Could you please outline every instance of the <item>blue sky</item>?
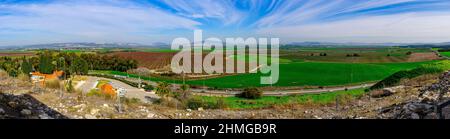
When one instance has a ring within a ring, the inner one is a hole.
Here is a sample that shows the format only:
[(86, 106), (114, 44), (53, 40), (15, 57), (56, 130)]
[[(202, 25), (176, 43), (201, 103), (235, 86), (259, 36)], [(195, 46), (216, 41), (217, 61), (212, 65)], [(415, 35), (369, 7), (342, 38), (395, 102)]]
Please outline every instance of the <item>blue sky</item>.
[(366, 42), (371, 43), (394, 42), (404, 43), (409, 42), (450, 42), (450, 0), (444, 0), (133, 0), (0, 0), (0, 46), (66, 42), (95, 42), (99, 43), (126, 42), (149, 44), (160, 42), (170, 43), (175, 37), (193, 37), (193, 29), (202, 29), (205, 37), (277, 37), (284, 43), (307, 41), (340, 42)]

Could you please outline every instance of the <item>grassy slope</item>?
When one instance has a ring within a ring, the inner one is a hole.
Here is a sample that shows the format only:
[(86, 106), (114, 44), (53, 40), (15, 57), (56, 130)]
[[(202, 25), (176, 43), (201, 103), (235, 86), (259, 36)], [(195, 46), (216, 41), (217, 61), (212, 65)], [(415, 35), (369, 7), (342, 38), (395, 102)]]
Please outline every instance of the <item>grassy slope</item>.
[[(261, 108), (270, 107), (274, 105), (298, 104), (328, 104), (336, 102), (336, 97), (340, 96), (348, 96), (345, 98), (353, 98), (361, 96), (365, 93), (363, 89), (356, 89), (354, 90), (342, 91), (330, 92), (318, 94), (307, 94), (303, 95), (283, 96), (279, 97), (275, 96), (263, 96), (262, 98), (253, 100), (235, 97), (228, 97), (224, 98), (220, 97), (198, 96), (197, 97), (208, 103), (217, 103), (217, 101), (221, 99), (225, 103), (228, 108), (234, 109), (257, 108)], [(344, 97), (340, 100), (343, 101)]]
[[(275, 86), (305, 86), (303, 85), (322, 86), (339, 85), (364, 82), (380, 80), (400, 70), (411, 69), (428, 62), (406, 63), (375, 64), (362, 64), (340, 63), (330, 63), (308, 62), (299, 62), (301, 63), (280, 64), (280, 78), (278, 82)], [(218, 78), (209, 79), (205, 80), (205, 84), (209, 86), (231, 88), (248, 87), (252, 86), (256, 87), (265, 86), (260, 84), (260, 77), (265, 75), (259, 74), (240, 74), (242, 75), (229, 76)], [(204, 81), (190, 81), (187, 83), (198, 85), (202, 85)]]

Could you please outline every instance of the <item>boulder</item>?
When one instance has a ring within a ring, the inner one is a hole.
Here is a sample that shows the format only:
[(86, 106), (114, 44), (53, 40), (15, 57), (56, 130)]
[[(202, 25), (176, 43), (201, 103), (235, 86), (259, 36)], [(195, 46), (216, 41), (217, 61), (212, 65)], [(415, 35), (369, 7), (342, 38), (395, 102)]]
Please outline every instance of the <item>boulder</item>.
[(31, 110), (25, 109), (23, 109), (20, 113), (25, 116), (31, 115), (32, 114)]
[(394, 94), (394, 91), (393, 91), (389, 89), (384, 89), (382, 90), (377, 90), (370, 92), (370, 96), (374, 98), (380, 98), (389, 96)]

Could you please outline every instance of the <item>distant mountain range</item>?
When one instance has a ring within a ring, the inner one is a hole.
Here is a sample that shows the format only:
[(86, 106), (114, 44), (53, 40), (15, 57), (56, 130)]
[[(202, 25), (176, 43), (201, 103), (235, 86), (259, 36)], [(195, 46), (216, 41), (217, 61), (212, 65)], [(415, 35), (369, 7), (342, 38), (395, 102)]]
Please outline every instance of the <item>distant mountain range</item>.
[(288, 46), (449, 46), (450, 44), (450, 42), (436, 43), (358, 43), (354, 42), (344, 43), (323, 42), (292, 42), (294, 43), (285, 44)]
[[(170, 44), (159, 42), (148, 45), (141, 44), (135, 43), (98, 43), (80, 42), (78, 43), (61, 43), (39, 44), (34, 45), (12, 46), (6, 46), (0, 47), (0, 49), (65, 49), (86, 48), (170, 48)], [(349, 46), (356, 47), (360, 46), (361, 47), (373, 46), (384, 47), (392, 46), (409, 47), (450, 47), (450, 42), (436, 43), (351, 43), (353, 42), (348, 43), (344, 43), (322, 42), (294, 42), (292, 43), (285, 44), (281, 47), (312, 47), (316, 46), (329, 47), (344, 47)]]
[(61, 49), (80, 48), (168, 48), (169, 46), (168, 44), (162, 43), (155, 43), (150, 45), (146, 45), (135, 43), (95, 43), (83, 42), (80, 42), (76, 43), (60, 43), (40, 44), (31, 45), (13, 46), (8, 46), (0, 47), (0, 49)]

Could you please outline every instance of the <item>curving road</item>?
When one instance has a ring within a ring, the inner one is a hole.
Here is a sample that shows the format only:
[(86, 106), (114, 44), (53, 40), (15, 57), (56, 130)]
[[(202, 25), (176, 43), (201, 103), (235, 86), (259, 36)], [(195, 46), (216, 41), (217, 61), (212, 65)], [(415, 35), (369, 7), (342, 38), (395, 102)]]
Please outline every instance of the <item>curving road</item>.
[[(348, 86), (334, 87), (319, 89), (310, 89), (282, 90), (268, 91), (264, 91), (263, 94), (265, 96), (284, 96), (288, 95), (305, 94), (314, 94), (327, 92), (342, 91), (347, 89), (349, 90), (363, 88), (369, 87), (375, 84), (373, 83), (368, 83), (370, 84), (365, 84)], [(219, 90), (197, 89), (191, 89), (190, 91), (196, 95), (211, 96), (220, 96), (229, 97), (234, 96), (237, 94), (241, 93), (241, 91), (237, 91), (235, 90), (231, 91), (227, 90)], [(172, 84), (172, 89), (177, 89), (181, 85), (177, 84)], [(144, 81), (152, 85), (156, 86), (157, 84), (156, 82), (150, 81)], [(137, 96), (142, 95), (142, 92), (137, 91), (136, 93), (131, 93)], [(114, 81), (123, 84), (125, 84), (121, 82), (116, 80), (111, 79), (101, 78), (104, 79)], [(129, 90), (133, 90), (134, 87), (127, 85)], [(134, 81), (134, 79), (130, 78), (129, 81)], [(90, 76), (88, 77), (95, 78), (100, 78), (98, 77), (94, 77)], [(158, 97), (155, 95), (157, 97), (152, 97), (154, 98)]]
[[(370, 84), (366, 84), (350, 86), (342, 87), (325, 88), (321, 89), (306, 89), (288, 90), (284, 90), (268, 91), (264, 91), (263, 94), (265, 96), (284, 96), (288, 95), (305, 94), (314, 94), (327, 92), (342, 91), (347, 89), (349, 90), (363, 88), (369, 87), (375, 84), (372, 84), (374, 83)], [(191, 89), (191, 91), (195, 93), (196, 95), (215, 96), (234, 96), (237, 94), (241, 93), (241, 91), (233, 91), (213, 90), (195, 89)]]
[(84, 93), (88, 93), (91, 89), (95, 88), (95, 85), (98, 80), (107, 80), (112, 82), (110, 83), (114, 86), (120, 87), (125, 89), (127, 92), (125, 93), (125, 97), (130, 98), (135, 98), (139, 99), (143, 102), (150, 102), (150, 103), (160, 98), (161, 97), (157, 96), (154, 92), (147, 92), (142, 89), (136, 88), (134, 87), (117, 80), (106, 78), (99, 77), (87, 76), (87, 78), (82, 85), (76, 85), (80, 87), (75, 89), (83, 90), (81, 91)]

